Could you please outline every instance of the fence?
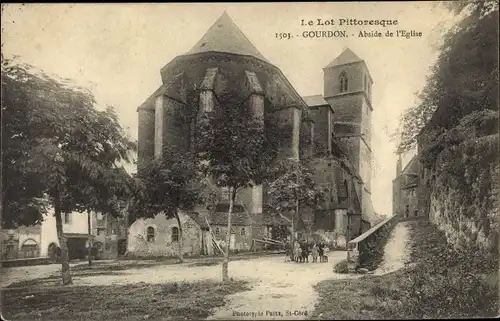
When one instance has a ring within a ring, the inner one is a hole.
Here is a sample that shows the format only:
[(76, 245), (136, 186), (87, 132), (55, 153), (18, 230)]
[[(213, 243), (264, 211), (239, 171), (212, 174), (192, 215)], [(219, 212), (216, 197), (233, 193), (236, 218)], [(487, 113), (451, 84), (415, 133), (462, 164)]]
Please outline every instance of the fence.
[(384, 251), (384, 247), (393, 228), (399, 221), (399, 216), (393, 216), (371, 228), (367, 231), (349, 242), (348, 243), (347, 259), (350, 265), (356, 267), (362, 267), (371, 270), (375, 269), (382, 259)]

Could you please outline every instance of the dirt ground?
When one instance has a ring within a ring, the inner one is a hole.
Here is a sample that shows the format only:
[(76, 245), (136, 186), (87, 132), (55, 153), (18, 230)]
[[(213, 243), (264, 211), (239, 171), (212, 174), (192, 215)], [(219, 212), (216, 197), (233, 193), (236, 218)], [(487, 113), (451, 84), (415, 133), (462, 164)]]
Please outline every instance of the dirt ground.
[[(208, 319), (250, 319), (254, 320), (263, 319), (269, 320), (276, 319), (308, 319), (313, 311), (318, 300), (318, 296), (313, 286), (322, 281), (334, 279), (358, 279), (362, 275), (342, 274), (334, 273), (333, 268), (335, 264), (346, 258), (346, 251), (334, 251), (329, 253), (329, 263), (305, 263), (285, 262), (284, 255), (267, 256), (229, 262), (229, 276), (235, 280), (249, 281), (251, 290), (238, 293), (228, 296), (226, 305), (217, 309)], [(143, 282), (147, 284), (159, 284), (171, 282), (210, 280), (221, 281), (221, 264), (214, 264), (198, 265), (191, 263), (164, 265), (158, 264), (116, 270), (111, 274), (78, 275), (73, 278), (73, 286), (94, 286), (127, 285)], [(405, 223), (400, 223), (393, 229), (386, 247), (384, 261), (374, 274), (381, 275), (392, 272), (404, 266), (407, 254), (406, 246), (408, 235), (408, 229)], [(4, 287), (13, 282), (46, 277), (56, 274), (60, 271), (60, 264), (3, 269), (0, 286)], [(126, 264), (121, 261), (108, 264)]]

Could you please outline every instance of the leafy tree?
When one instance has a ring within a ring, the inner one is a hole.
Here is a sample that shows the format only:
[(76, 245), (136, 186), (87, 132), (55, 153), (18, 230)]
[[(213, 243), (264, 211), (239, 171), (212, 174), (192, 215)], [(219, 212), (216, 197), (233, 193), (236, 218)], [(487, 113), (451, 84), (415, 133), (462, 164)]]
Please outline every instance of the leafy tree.
[(179, 228), (179, 260), (183, 263), (183, 230), (179, 215), (179, 210), (189, 210), (199, 203), (203, 200), (203, 195), (202, 190), (204, 186), (199, 174), (198, 164), (194, 153), (190, 151), (184, 151), (176, 150), (166, 147), (163, 151), (162, 157), (150, 162), (140, 169), (138, 173), (139, 190), (136, 200), (136, 213), (142, 213), (134, 218), (145, 217), (143, 218), (153, 217), (159, 213), (164, 213), (168, 218), (175, 217)]
[[(68, 196), (65, 201), (74, 203), (70, 204), (66, 204), (68, 208), (74, 208), (79, 212), (87, 212), (88, 223), (88, 232), (89, 236), (88, 241), (88, 258), (89, 266), (92, 266), (92, 246), (93, 248), (91, 233), (91, 212), (97, 212), (114, 217), (123, 217), (129, 204), (129, 200), (132, 196), (134, 192), (134, 182), (132, 178), (123, 167), (114, 167), (110, 166), (101, 169), (102, 176), (96, 179), (83, 175), (78, 170), (73, 173), (74, 176), (79, 178), (77, 185), (67, 186)], [(98, 163), (100, 166), (104, 163)]]
[(200, 116), (200, 120), (196, 134), (196, 151), (201, 162), (201, 172), (212, 180), (219, 187), (227, 187), (230, 191), (225, 254), (222, 270), (224, 282), (228, 280), (229, 251), (231, 224), (231, 216), (237, 192), (241, 189), (261, 185), (269, 171), (269, 165), (274, 159), (276, 155), (276, 142), (267, 135), (262, 117), (254, 114), (239, 101), (236, 94), (227, 93), (218, 100), (220, 104), (212, 111), (205, 112)]
[[(446, 34), (439, 49), (440, 53), (423, 90), (418, 95), (420, 103), (408, 110), (403, 116), (401, 124), (401, 138), (398, 148), (401, 152), (415, 147), (417, 133), (433, 118), (433, 126), (448, 129), (456, 125), (462, 117), (475, 110), (491, 109), (498, 110), (498, 1), (449, 1), (444, 3), (447, 8), (456, 14), (462, 14), (463, 18)], [(434, 114), (439, 106), (440, 114)]]
[[(98, 191), (102, 193), (104, 185), (106, 191), (113, 192), (108, 180), (110, 171), (117, 168), (120, 161), (129, 161), (129, 153), (135, 146), (125, 135), (112, 108), (101, 111), (94, 108), (96, 102), (92, 93), (76, 86), (67, 79), (58, 79), (41, 72), (36, 72), (29, 66), (7, 59), (2, 62), (2, 91), (9, 99), (2, 102), (2, 111), (13, 119), (3, 118), (5, 123), (13, 124), (9, 131), (2, 167), (3, 172), (12, 170), (21, 177), (12, 184), (20, 188), (22, 192), (10, 194), (2, 188), (2, 193), (9, 196), (5, 201), (4, 221), (31, 225), (41, 221), (43, 213), (43, 208), (33, 211), (29, 218), (15, 216), (40, 196), (49, 201), (56, 219), (56, 228), (61, 250), (63, 285), (72, 283), (69, 266), (67, 245), (62, 228), (62, 214), (96, 207), (104, 204), (103, 197), (94, 193)], [(22, 137), (26, 142), (20, 142), (22, 153), (10, 150), (17, 147), (16, 137)], [(87, 192), (76, 192), (76, 186), (87, 188)], [(28, 178), (33, 178), (34, 182), (31, 187)], [(19, 201), (28, 201), (23, 204)]]
[(20, 160), (29, 158), (37, 142), (38, 137), (28, 122), (31, 106), (25, 102), (30, 100), (29, 94), (34, 91), (31, 87), (33, 80), (28, 77), (26, 70), (32, 67), (24, 64), (16, 66), (12, 66), (11, 60), (7, 60), (2, 58), (2, 72), (1, 76), (2, 86), (2, 133), (1, 137), (2, 143), (2, 227), (7, 228), (14, 228), (20, 225), (29, 225), (41, 222), (45, 213), (47, 212), (48, 205), (43, 196), (43, 183), (37, 175), (25, 171), (25, 164)]
[[(311, 166), (310, 160), (306, 158), (299, 160), (288, 158), (276, 161), (273, 167), (272, 175), (269, 175), (267, 182), (270, 206), (277, 211), (278, 214), (292, 223), (292, 232), (291, 243), (293, 249), (294, 237), (294, 227), (298, 222), (299, 204), (307, 207), (314, 208), (325, 199), (325, 191), (321, 186), (315, 183)], [(290, 220), (284, 213), (293, 213)]]

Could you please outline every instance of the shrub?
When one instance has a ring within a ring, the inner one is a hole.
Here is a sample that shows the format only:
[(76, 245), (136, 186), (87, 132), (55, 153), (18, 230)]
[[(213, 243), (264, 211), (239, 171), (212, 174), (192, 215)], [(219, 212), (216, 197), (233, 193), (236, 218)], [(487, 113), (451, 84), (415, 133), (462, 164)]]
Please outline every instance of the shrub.
[(348, 268), (348, 264), (347, 260), (343, 260), (339, 262), (334, 266), (334, 271), (337, 273), (341, 273), (343, 274), (348, 273), (349, 269)]

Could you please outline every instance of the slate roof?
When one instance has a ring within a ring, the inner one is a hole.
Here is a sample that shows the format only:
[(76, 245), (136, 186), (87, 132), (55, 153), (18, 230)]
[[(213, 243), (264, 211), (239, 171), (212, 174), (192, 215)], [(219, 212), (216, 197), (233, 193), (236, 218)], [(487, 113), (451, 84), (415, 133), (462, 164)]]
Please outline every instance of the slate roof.
[(306, 104), (310, 107), (320, 106), (329, 105), (327, 101), (324, 99), (322, 95), (314, 95), (310, 96), (306, 96), (302, 97)]
[[(249, 214), (245, 211), (246, 212), (233, 212), (231, 216), (231, 224), (235, 226), (248, 226), (252, 224), (251, 219)], [(226, 212), (214, 212), (210, 214), (208, 219), (210, 223), (210, 225), (227, 225), (228, 213)]]
[(191, 213), (187, 213), (188, 216), (194, 221), (203, 229), (208, 229), (208, 226), (206, 221), (205, 218), (199, 216), (199, 214), (195, 212)]
[(291, 226), (291, 222), (277, 213), (277, 212), (270, 207), (268, 206), (264, 206), (262, 214), (256, 214), (253, 216), (255, 225), (272, 226), (277, 226), (282, 225), (287, 226)]
[(347, 47), (342, 53), (325, 67), (326, 68), (343, 65), (352, 63), (357, 62), (363, 62), (363, 60), (359, 57), (351, 50)]
[(211, 51), (228, 53), (251, 56), (262, 60), (268, 62), (268, 61), (249, 40), (238, 27), (225, 11), (209, 29), (205, 34), (186, 55), (188, 55)]

